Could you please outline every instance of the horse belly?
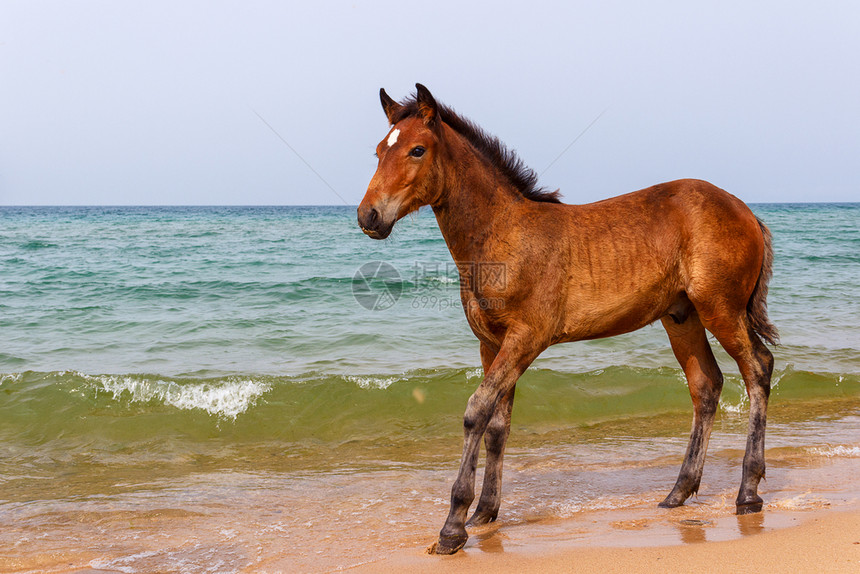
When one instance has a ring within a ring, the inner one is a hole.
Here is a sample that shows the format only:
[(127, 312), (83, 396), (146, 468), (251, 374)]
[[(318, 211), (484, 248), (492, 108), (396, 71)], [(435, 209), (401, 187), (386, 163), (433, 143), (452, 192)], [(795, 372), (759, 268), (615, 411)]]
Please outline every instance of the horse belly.
[(567, 341), (604, 338), (634, 331), (654, 322), (675, 308), (682, 314), (686, 297), (678, 279), (670, 274), (661, 274), (648, 280), (632, 281), (597, 290), (589, 289), (572, 289), (565, 311), (564, 329), (560, 340)]

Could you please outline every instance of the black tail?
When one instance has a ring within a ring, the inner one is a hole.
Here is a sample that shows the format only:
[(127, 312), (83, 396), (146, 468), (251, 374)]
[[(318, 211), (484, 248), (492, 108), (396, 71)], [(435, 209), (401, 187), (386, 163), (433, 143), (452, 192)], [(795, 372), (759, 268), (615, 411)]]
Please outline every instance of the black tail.
[(767, 315), (767, 304), (768, 284), (772, 276), (773, 251), (771, 233), (767, 226), (762, 221), (758, 220), (764, 242), (764, 253), (761, 271), (747, 306), (747, 312), (749, 323), (752, 329), (761, 339), (772, 345), (778, 344), (779, 337), (777, 329), (770, 321)]

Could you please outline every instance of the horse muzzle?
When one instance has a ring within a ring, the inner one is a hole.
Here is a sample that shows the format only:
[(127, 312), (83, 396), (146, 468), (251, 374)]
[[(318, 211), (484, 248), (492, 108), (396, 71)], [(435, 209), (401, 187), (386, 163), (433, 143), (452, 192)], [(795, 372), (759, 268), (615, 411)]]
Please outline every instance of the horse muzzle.
[(394, 225), (395, 221), (385, 222), (382, 216), (376, 208), (364, 208), (360, 206), (358, 210), (358, 224), (361, 230), (371, 238), (381, 240), (389, 236)]

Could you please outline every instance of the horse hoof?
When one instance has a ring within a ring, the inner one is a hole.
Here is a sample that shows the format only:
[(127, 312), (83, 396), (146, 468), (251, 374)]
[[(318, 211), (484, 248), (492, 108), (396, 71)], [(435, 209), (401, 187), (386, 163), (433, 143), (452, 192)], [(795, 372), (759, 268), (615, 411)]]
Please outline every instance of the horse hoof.
[(486, 513), (481, 513), (475, 512), (471, 518), (466, 522), (466, 527), (476, 527), (485, 525), (492, 522), (496, 520), (497, 516), (498, 515)]
[(468, 539), (468, 535), (458, 535), (456, 536), (446, 537), (440, 536), (438, 542), (433, 544), (428, 550), (428, 554), (447, 555), (452, 555), (459, 551), (465, 544)]
[(756, 495), (744, 501), (737, 501), (736, 506), (736, 515), (742, 515), (751, 514), (761, 512), (763, 507), (763, 500), (758, 496)]
[(687, 498), (679, 495), (675, 495), (674, 493), (670, 493), (662, 502), (658, 504), (658, 507), (663, 508), (674, 508), (682, 506)]
[(761, 503), (756, 504), (738, 505), (736, 508), (736, 515), (742, 515), (751, 514), (761, 512), (763, 508), (763, 504)]

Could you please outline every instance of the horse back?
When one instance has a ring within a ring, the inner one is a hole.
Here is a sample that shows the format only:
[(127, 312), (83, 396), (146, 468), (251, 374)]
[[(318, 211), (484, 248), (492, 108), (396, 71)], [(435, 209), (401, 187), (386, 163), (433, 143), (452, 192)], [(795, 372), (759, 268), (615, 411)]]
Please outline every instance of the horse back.
[(698, 180), (677, 180), (591, 204), (576, 206), (556, 206), (563, 229), (554, 230), (565, 253), (564, 273), (546, 268), (547, 284), (557, 283), (559, 320), (553, 339), (557, 341), (599, 338), (636, 330), (688, 304), (697, 308), (731, 307), (734, 312), (745, 309), (762, 268), (763, 238), (757, 219), (741, 200), (709, 183)]

